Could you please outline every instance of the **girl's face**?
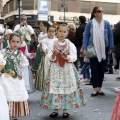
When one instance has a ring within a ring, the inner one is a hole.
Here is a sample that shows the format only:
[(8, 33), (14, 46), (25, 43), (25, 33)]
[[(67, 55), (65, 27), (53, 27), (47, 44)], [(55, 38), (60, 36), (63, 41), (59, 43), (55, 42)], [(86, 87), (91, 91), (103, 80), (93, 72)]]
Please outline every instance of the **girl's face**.
[(43, 32), (45, 32), (47, 28), (45, 28), (47, 27), (42, 24), (44, 23), (40, 23), (40, 30)]
[(61, 41), (62, 41), (66, 38), (68, 31), (67, 26), (60, 26), (57, 32), (58, 39)]
[(55, 29), (56, 28), (50, 27), (47, 33), (48, 34), (48, 38), (49, 38), (53, 39), (55, 35)]
[(17, 50), (20, 46), (21, 42), (20, 38), (16, 36), (13, 36), (9, 43), (10, 44), (10, 48), (13, 50)]

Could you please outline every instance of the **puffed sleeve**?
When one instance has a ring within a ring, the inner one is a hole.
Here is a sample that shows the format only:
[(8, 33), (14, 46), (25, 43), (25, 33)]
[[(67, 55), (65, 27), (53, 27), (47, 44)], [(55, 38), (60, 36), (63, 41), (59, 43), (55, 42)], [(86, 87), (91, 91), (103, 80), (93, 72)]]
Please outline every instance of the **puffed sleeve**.
[(77, 51), (75, 46), (71, 41), (70, 43), (70, 53), (67, 57), (68, 61), (71, 62), (75, 62), (77, 59)]
[(16, 25), (14, 29), (14, 32), (18, 31), (19, 29), (20, 31), (20, 25)]
[(34, 29), (29, 25), (27, 25), (27, 28), (30, 34), (30, 35), (34, 34)]
[(50, 61), (55, 61), (56, 60), (56, 56), (53, 60), (52, 58), (53, 50), (54, 43), (52, 43), (52, 44), (48, 46), (48, 55), (47, 53), (46, 58)]
[(22, 54), (21, 58), (22, 56), (21, 64), (21, 68), (29, 66), (29, 63), (27, 57), (26, 59), (26, 55), (25, 57), (22, 53), (21, 56)]

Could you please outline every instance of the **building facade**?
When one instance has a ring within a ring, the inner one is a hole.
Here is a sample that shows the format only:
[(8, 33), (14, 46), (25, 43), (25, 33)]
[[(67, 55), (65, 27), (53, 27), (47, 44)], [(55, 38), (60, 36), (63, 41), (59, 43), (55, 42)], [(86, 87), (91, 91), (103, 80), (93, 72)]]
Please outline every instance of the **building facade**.
[[(49, 0), (51, 4), (51, 10), (50, 12), (51, 20), (55, 22), (62, 22), (65, 20), (66, 22), (70, 22), (77, 21), (79, 16), (81, 15), (85, 15), (89, 21), (90, 15), (90, 14), (94, 6), (100, 6), (103, 8), (104, 12), (104, 19), (108, 20), (112, 24), (114, 24), (118, 22), (120, 18), (120, 0), (109, 0), (109, 3), (108, 0)], [(18, 0), (3, 0), (3, 13), (5, 22), (8, 26), (13, 27), (17, 24), (19, 23), (18, 6)], [(35, 27), (37, 26), (37, 12), (38, 0), (22, 0), (22, 5), (23, 11), (22, 9), (21, 14), (26, 14), (28, 18), (28, 23)], [(65, 6), (65, 10), (64, 8)]]

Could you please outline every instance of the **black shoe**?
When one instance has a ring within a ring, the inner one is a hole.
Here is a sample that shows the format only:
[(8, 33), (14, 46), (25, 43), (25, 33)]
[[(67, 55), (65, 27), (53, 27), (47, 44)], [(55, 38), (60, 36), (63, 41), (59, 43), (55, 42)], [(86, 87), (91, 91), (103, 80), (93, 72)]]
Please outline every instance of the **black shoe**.
[(118, 77), (115, 79), (119, 81), (120, 79), (120, 77)]
[(113, 71), (109, 71), (108, 75), (109, 74), (113, 74)]
[(50, 117), (57, 117), (58, 115), (58, 113), (56, 112), (54, 112), (50, 114)]
[(98, 92), (98, 95), (105, 96), (105, 93), (103, 92)]
[(67, 113), (63, 113), (63, 118), (68, 118), (70, 114)]
[(98, 93), (91, 93), (91, 97), (93, 97), (98, 96)]
[(119, 65), (117, 65), (113, 68), (117, 70), (119, 69)]

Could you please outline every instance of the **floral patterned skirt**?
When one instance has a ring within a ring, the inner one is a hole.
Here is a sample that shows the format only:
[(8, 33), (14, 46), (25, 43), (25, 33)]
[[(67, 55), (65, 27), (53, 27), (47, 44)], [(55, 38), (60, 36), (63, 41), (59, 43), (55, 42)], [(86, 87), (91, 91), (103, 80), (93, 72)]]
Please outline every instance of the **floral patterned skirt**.
[(112, 114), (111, 120), (120, 120), (120, 91), (119, 91), (115, 102)]
[(80, 80), (78, 72), (75, 67), (73, 63), (66, 63), (64, 67), (60, 67), (58, 63), (56, 63), (52, 62), (47, 76), (44, 82), (44, 84), (40, 106), (45, 109), (70, 109), (72, 107), (78, 108), (79, 107), (82, 105), (84, 105), (85, 101), (82, 88), (81, 87)]

